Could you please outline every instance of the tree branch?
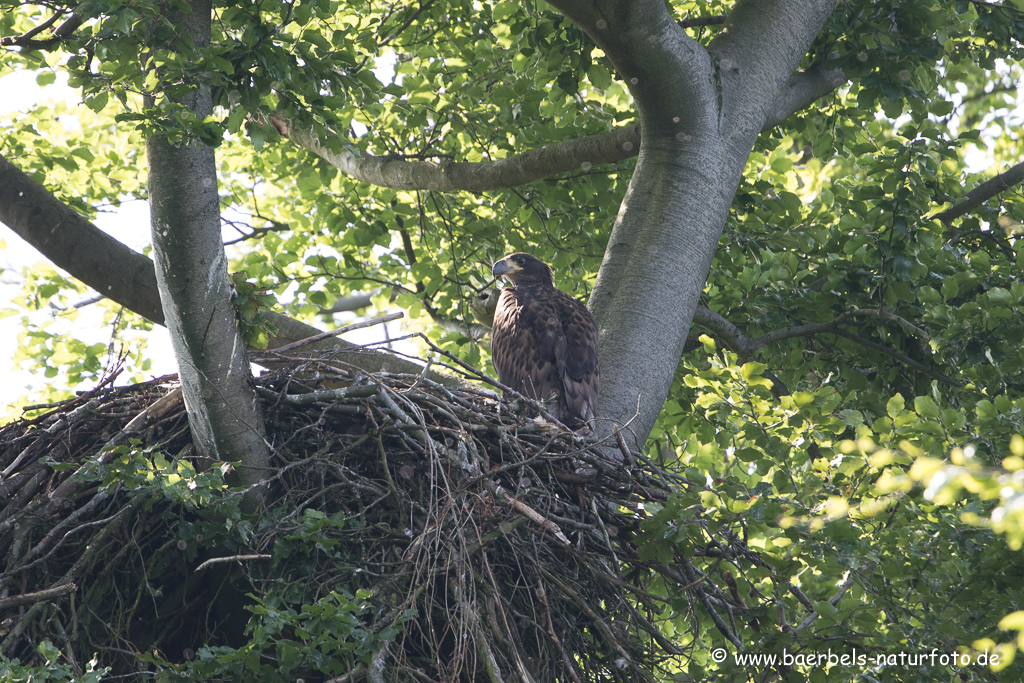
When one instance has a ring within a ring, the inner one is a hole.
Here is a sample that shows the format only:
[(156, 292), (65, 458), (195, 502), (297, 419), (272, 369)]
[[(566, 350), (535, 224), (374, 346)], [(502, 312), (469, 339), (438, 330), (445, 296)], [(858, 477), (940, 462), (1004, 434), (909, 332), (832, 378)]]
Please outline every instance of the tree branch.
[(819, 99), (835, 91), (850, 80), (841, 69), (826, 70), (820, 62), (792, 75), (773, 104), (766, 119), (762, 132), (770, 130), (785, 122), (790, 116), (806, 108)]
[(77, 591), (78, 587), (75, 583), (70, 582), (52, 588), (30, 593), (18, 594), (6, 598), (0, 599), (0, 609), (7, 609), (21, 605), (30, 604), (55, 598), (70, 592)]
[(969, 383), (964, 380), (955, 380), (941, 373), (932, 370), (921, 363), (903, 354), (875, 342), (868, 340), (842, 329), (835, 329), (834, 333), (861, 345), (889, 356), (935, 379), (956, 387), (964, 387)]
[(950, 208), (925, 218), (931, 220), (938, 220), (947, 225), (957, 218), (971, 211), (998, 194), (1024, 181), (1024, 161), (982, 183), (962, 197), (960, 201)]
[[(439, 161), (433, 162), (374, 156), (365, 153), (355, 154), (345, 147), (341, 138), (333, 137), (334, 147), (341, 147), (342, 151), (333, 153), (313, 132), (295, 129), (290, 122), (273, 113), (266, 122), (295, 145), (309, 150), (356, 180), (378, 186), (404, 190), (425, 190), (441, 192), (484, 192), (518, 186), (561, 173), (614, 163), (637, 156), (640, 146), (640, 126), (636, 124), (593, 135), (552, 144), (494, 161), (474, 162)], [(795, 113), (809, 106), (848, 81), (841, 69), (827, 70), (818, 63), (792, 75), (774, 103), (761, 131), (774, 129)]]
[(725, 23), (727, 18), (726, 16), (706, 16), (704, 17), (698, 17), (679, 20), (677, 23), (680, 27), (685, 29), (690, 28), (697, 28), (715, 25), (721, 25)]
[[(776, 120), (795, 110), (787, 102), (791, 98), (805, 106), (845, 82), (845, 76), (813, 67), (800, 78), (794, 78), (801, 59), (806, 55), (806, 48), (800, 52), (780, 48), (796, 39), (801, 45), (809, 46), (835, 8), (836, 0), (737, 0), (724, 27), (709, 44), (707, 49), (717, 60), (719, 76), (724, 84), (723, 106), (730, 120), (731, 128), (742, 129), (750, 125), (762, 127), (770, 120)], [(746, 93), (767, 87), (783, 96), (781, 107), (779, 100), (764, 102), (749, 97)]]
[(155, 323), (163, 325), (164, 319), (157, 288), (153, 263), (149, 258), (130, 249), (105, 233), (58, 199), (7, 160), (0, 155), (0, 221), (38, 250), (55, 264), (98, 292)]
[(878, 311), (871, 309), (859, 309), (846, 312), (829, 322), (794, 326), (773, 331), (755, 338), (748, 337), (735, 325), (719, 314), (704, 307), (697, 307), (693, 317), (693, 322), (709, 330), (717, 336), (744, 361), (761, 348), (787, 339), (825, 334), (836, 334), (856, 343), (889, 356), (898, 361), (933, 378), (953, 386), (966, 387), (967, 381), (954, 379), (931, 369), (910, 357), (878, 343), (863, 338), (841, 328), (854, 317), (871, 317), (895, 322), (908, 332), (926, 340), (930, 338), (927, 332), (901, 317), (886, 311)]
[(34, 36), (50, 27), (63, 14), (59, 12), (43, 23), (20, 36), (12, 36), (0, 38), (0, 47), (19, 47), (29, 50), (49, 50), (70, 36), (83, 22), (83, 17), (76, 12), (72, 12), (71, 16), (51, 33), (53, 37), (45, 40), (35, 40)]
[[(58, 267), (115, 302), (157, 324), (164, 324), (153, 262), (105, 233), (0, 156), (0, 221), (34, 247)], [(366, 349), (335, 337), (311, 344), (309, 348), (334, 353), (333, 358), (371, 372), (383, 371), (416, 374), (422, 371), (422, 366), (387, 353)], [(268, 341), (271, 349), (319, 334), (321, 330), (284, 315), (268, 311), (267, 316), (279, 332)], [(430, 378), (447, 385), (460, 384), (456, 378), (431, 371)]]
[(332, 152), (312, 132), (294, 129), (288, 121), (272, 115), (269, 123), (293, 143), (311, 151), (356, 180), (382, 187), (405, 190), (424, 190), (444, 192), (462, 191), (477, 192), (514, 187), (556, 174), (620, 161), (636, 155), (640, 144), (639, 125), (634, 125), (599, 134), (550, 145), (495, 161), (483, 162), (442, 162), (413, 161), (367, 155), (356, 156), (345, 148), (340, 152)]

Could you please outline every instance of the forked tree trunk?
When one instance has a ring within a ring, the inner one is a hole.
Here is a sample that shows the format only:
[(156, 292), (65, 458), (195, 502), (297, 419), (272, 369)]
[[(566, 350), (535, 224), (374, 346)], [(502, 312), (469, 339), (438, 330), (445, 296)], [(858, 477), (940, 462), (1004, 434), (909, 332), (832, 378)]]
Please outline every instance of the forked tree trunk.
[[(263, 420), (258, 408), (246, 349), (236, 320), (221, 233), (217, 172), (214, 149), (198, 142), (176, 146), (163, 135), (154, 135), (147, 140), (152, 236), (157, 280), (165, 321), (171, 336), (194, 442), (203, 453), (213, 459), (238, 462), (241, 483), (252, 484), (269, 474), (269, 452)], [(209, 45), (211, 32), (211, 0), (192, 0), (190, 13), (171, 15), (167, 18), (199, 47)], [(188, 107), (200, 121), (212, 113), (212, 102), (209, 86), (197, 82), (189, 94), (177, 102)]]
[(624, 435), (632, 448), (642, 449), (666, 398), (736, 190), (757, 135), (771, 119), (803, 56), (835, 6), (835, 0), (739, 0), (721, 32), (704, 49), (673, 20), (662, 0), (619, 2), (612, 0), (548, 0), (593, 38), (611, 59), (635, 99), (641, 125), (641, 144), (637, 165), (610, 236), (590, 304), (599, 326), (602, 375), (599, 415), (607, 420), (597, 428), (600, 435), (614, 424), (627, 425)]

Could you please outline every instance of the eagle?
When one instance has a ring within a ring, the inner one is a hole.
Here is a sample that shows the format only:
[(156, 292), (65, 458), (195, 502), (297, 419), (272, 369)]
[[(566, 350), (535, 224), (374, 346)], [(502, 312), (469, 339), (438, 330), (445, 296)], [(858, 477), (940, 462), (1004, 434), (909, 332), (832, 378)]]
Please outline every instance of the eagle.
[(491, 337), (492, 361), (501, 383), (527, 397), (550, 402), (548, 413), (571, 429), (578, 429), (593, 421), (596, 414), (599, 384), (598, 335), (594, 318), (585, 305), (552, 285), (552, 268), (529, 253), (516, 252), (494, 263), (492, 271), (495, 277), (504, 277), (511, 285), (501, 290), (496, 305)]

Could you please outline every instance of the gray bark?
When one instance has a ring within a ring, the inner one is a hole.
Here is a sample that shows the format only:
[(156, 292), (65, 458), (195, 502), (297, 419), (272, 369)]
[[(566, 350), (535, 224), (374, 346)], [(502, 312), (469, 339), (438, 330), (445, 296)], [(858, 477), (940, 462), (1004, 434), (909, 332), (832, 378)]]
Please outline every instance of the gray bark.
[(665, 400), (734, 195), (757, 135), (768, 122), (778, 117), (779, 100), (794, 97), (793, 80), (796, 67), (837, 3), (833, 0), (738, 1), (725, 25), (706, 50), (673, 21), (661, 0), (609, 1), (549, 0), (592, 37), (612, 61), (636, 100), (641, 127), (641, 145), (636, 168), (614, 225), (590, 303), (599, 325), (602, 375), (599, 415), (608, 420), (598, 431), (606, 434), (614, 423), (626, 425), (625, 436), (632, 447), (642, 448)]
[[(396, 189), (447, 192), (467, 191), (478, 192), (514, 187), (558, 174), (621, 161), (636, 156), (640, 148), (640, 126), (635, 124), (598, 134), (556, 143), (494, 161), (470, 162), (444, 162), (410, 161), (361, 153), (358, 157), (347, 149), (335, 153), (313, 131), (297, 129), (284, 119), (272, 116), (270, 123), (294, 144), (309, 150), (351, 177), (369, 184)], [(793, 75), (773, 104), (771, 116), (765, 120), (762, 130), (774, 128), (799, 111), (848, 81), (842, 70), (828, 70), (817, 64)], [(336, 148), (352, 143), (335, 137)]]
[(158, 324), (164, 324), (152, 262), (144, 255), (134, 251), (108, 235), (58, 199), (5, 158), (0, 155), (0, 221), (38, 250), (52, 262), (101, 294)]
[[(239, 462), (239, 478), (243, 484), (253, 484), (269, 474), (269, 448), (252, 381), (251, 368), (235, 315), (221, 234), (217, 171), (214, 150), (200, 143), (174, 145), (165, 137), (157, 134), (147, 140), (152, 233), (157, 280), (165, 322), (170, 332), (194, 441), (201, 452), (216, 460)], [(209, 45), (212, 13), (210, 0), (191, 0), (191, 12), (167, 17), (199, 47)], [(190, 94), (181, 100), (200, 120), (212, 113), (212, 100), (208, 86), (196, 83)]]
[[(0, 220), (57, 266), (115, 302), (157, 324), (164, 324), (154, 265), (149, 258), (125, 246), (101, 230), (26, 175), (0, 155)], [(387, 353), (363, 348), (332, 336), (309, 345), (303, 349), (330, 354), (334, 360), (359, 367), (369, 372), (388, 372), (419, 374), (423, 366)], [(267, 316), (279, 333), (270, 338), (268, 348), (273, 349), (321, 334), (321, 330), (281, 314), (268, 312)], [(454, 386), (460, 383), (457, 378), (431, 371), (427, 374), (432, 380)], [(269, 367), (281, 367), (288, 359), (275, 361), (271, 358), (260, 362)]]

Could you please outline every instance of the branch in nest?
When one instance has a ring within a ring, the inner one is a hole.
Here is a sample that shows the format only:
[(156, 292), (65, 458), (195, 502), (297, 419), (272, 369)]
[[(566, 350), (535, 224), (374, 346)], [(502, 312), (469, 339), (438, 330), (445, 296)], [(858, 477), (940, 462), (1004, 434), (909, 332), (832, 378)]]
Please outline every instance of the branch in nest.
[(0, 610), (21, 605), (29, 604), (47, 600), (63, 595), (67, 593), (77, 591), (78, 587), (75, 583), (71, 582), (52, 588), (29, 593), (15, 595), (6, 598), (0, 599)]
[(242, 555), (238, 555), (214, 558), (204, 561), (193, 571), (197, 573), (209, 566), (216, 563), (233, 562), (238, 561), (238, 562), (254, 560), (267, 560), (272, 559), (272, 555), (266, 554), (246, 554)]
[(546, 518), (535, 510), (521, 501), (511, 496), (501, 487), (496, 486), (494, 492), (499, 500), (511, 506), (521, 514), (540, 526), (552, 533), (555, 537), (563, 546), (568, 547), (571, 543), (558, 526), (557, 524)]

